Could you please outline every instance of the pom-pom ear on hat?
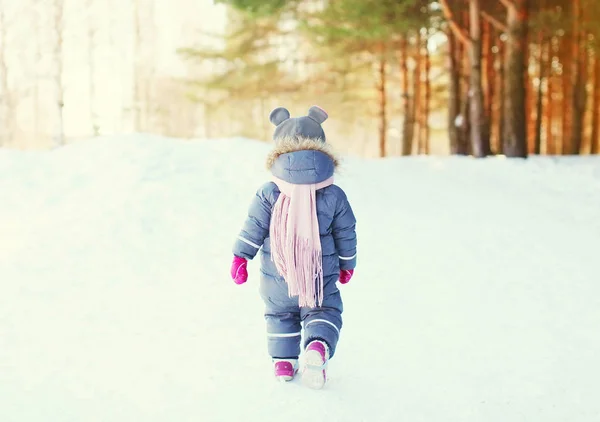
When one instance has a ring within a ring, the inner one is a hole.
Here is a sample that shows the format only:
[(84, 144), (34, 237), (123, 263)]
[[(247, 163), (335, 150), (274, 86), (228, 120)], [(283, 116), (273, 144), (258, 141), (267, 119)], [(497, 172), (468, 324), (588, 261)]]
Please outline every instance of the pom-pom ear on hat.
[(286, 120), (290, 119), (290, 114), (288, 110), (286, 108), (282, 107), (278, 107), (273, 110), (270, 114), (269, 118), (271, 122), (272, 123), (276, 126), (277, 126)]
[(313, 106), (309, 109), (308, 116), (310, 117), (318, 123), (320, 124), (327, 120), (328, 116), (327, 112), (321, 108), (317, 106)]

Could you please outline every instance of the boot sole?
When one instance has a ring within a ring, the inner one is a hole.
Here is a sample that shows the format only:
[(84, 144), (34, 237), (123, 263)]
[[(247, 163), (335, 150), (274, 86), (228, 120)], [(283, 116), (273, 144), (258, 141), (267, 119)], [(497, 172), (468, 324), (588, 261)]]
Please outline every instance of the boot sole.
[(302, 383), (309, 388), (314, 389), (322, 389), (326, 382), (326, 372), (323, 368), (324, 363), (321, 354), (315, 350), (310, 350), (305, 353), (305, 364), (302, 376)]
[(293, 380), (295, 378), (292, 376), (276, 376), (276, 378), (278, 381), (283, 383), (288, 382)]

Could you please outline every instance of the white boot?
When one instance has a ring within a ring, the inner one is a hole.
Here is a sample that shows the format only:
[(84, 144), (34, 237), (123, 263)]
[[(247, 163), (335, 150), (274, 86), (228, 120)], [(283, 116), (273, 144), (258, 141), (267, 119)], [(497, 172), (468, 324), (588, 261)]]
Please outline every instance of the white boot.
[(326, 343), (318, 340), (315, 340), (310, 342), (306, 348), (304, 358), (304, 367), (302, 375), (303, 384), (312, 389), (321, 389), (327, 381), (326, 371), (329, 358), (329, 348)]

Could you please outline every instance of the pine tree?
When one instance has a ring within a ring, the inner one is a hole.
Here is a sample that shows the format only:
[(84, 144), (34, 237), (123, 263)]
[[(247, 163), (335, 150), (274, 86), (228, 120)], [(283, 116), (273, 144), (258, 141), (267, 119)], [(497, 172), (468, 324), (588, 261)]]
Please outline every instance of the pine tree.
[[(488, 120), (485, 107), (482, 80), (482, 68), (481, 64), (482, 56), (481, 18), (481, 5), (480, 0), (468, 0), (468, 25), (460, 26), (455, 9), (449, 4), (448, 0), (442, 0), (441, 4), (447, 21), (456, 38), (464, 45), (468, 52), (469, 72), (469, 121), (471, 140), (471, 147), (473, 154), (477, 157), (485, 157), (491, 153), (488, 125)], [(468, 31), (463, 27), (468, 26)]]
[(412, 34), (417, 34), (423, 26), (427, 26), (428, 15), (422, 11), (427, 9), (427, 2), (415, 0), (367, 2), (359, 0), (341, 0), (334, 2), (330, 2), (324, 10), (309, 17), (306, 21), (305, 29), (312, 37), (313, 41), (323, 46), (328, 46), (333, 55), (346, 55), (354, 57), (359, 66), (377, 62), (377, 68), (374, 72), (375, 79), (373, 84), (376, 93), (379, 125), (379, 156), (383, 157), (387, 155), (387, 131), (389, 115), (386, 86), (391, 79), (385, 75), (390, 72), (392, 56), (400, 57), (400, 69), (403, 80), (402, 86), (404, 121), (403, 127), (402, 154), (410, 153), (414, 132), (411, 127), (417, 122), (423, 124), (422, 116), (415, 117), (417, 99), (413, 96), (412, 107), (409, 101), (408, 84), (408, 74), (406, 64), (407, 57), (408, 39)]
[[(272, 41), (275, 37), (281, 37), (286, 34), (279, 25), (280, 15), (269, 16), (265, 15), (257, 17), (246, 12), (231, 10), (229, 16), (229, 32), (219, 40), (225, 47), (221, 49), (209, 48), (201, 46), (179, 50), (182, 56), (196, 63), (209, 64), (213, 71), (208, 74), (188, 81), (190, 89), (190, 97), (204, 105), (206, 114), (206, 124), (223, 104), (235, 102), (239, 104), (251, 104), (251, 109), (258, 107), (263, 118), (268, 112), (265, 103), (270, 99), (284, 94), (293, 95), (300, 90), (300, 81), (291, 75), (290, 70), (286, 68), (281, 52), (287, 46), (278, 44)], [(248, 136), (265, 136), (266, 133), (251, 132), (246, 125), (244, 134)]]

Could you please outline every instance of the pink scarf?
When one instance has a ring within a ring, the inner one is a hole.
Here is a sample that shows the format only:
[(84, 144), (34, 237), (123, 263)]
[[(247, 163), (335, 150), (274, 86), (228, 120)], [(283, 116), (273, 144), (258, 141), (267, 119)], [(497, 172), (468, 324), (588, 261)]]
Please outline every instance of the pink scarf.
[(274, 177), (273, 181), (277, 184), (281, 193), (273, 209), (270, 227), (271, 251), (272, 259), (279, 273), (287, 281), (289, 297), (299, 296), (299, 307), (308, 307), (313, 308), (323, 303), (323, 277), (322, 254), (319, 229), (316, 210), (316, 190), (320, 189), (333, 184), (333, 177), (316, 184), (293, 184)]

